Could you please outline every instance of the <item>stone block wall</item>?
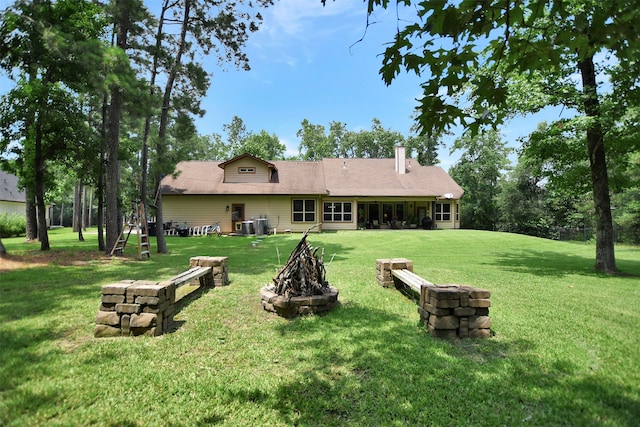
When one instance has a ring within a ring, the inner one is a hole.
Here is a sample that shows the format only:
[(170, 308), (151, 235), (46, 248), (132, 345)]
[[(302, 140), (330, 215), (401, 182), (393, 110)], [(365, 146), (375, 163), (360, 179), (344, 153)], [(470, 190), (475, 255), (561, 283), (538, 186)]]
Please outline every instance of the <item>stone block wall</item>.
[[(422, 322), (432, 336), (446, 338), (486, 338), (490, 337), (491, 320), (489, 316), (490, 298), (490, 291), (469, 286), (452, 284), (444, 285), (422, 285), (418, 310)], [(394, 279), (391, 273), (391, 269), (406, 269), (413, 272), (413, 261), (404, 258), (376, 259), (376, 278), (379, 285), (386, 287), (394, 286)]]
[[(106, 337), (148, 335), (157, 336), (169, 331), (175, 313), (176, 295), (176, 290), (179, 286), (189, 283), (179, 275), (169, 280), (160, 282), (145, 280), (125, 280), (102, 286), (101, 303), (96, 318), (95, 337)], [(213, 272), (199, 278), (200, 286), (224, 286), (229, 285), (227, 261), (227, 257), (201, 257), (190, 258), (190, 268), (197, 267), (211, 267)]]
[(486, 338), (490, 337), (491, 320), (489, 316), (490, 299), (490, 291), (463, 285), (435, 285), (433, 286), (423, 286), (421, 290), (421, 296), (418, 310), (421, 320), (428, 329), (430, 334), (435, 337), (452, 338), (458, 337), (463, 338)]
[(197, 256), (190, 258), (190, 263), (189, 268), (198, 267), (212, 267), (212, 280), (209, 284), (207, 278), (202, 278), (200, 281), (201, 285), (206, 286), (225, 286), (229, 285), (228, 270), (228, 257)]
[(394, 286), (394, 281), (390, 270), (402, 269), (406, 269), (413, 272), (413, 261), (403, 258), (395, 258), (391, 259), (376, 259), (376, 279), (379, 284), (384, 287), (390, 287)]
[(123, 280), (119, 282), (102, 286), (101, 304), (96, 317), (96, 327), (94, 337), (105, 337), (137, 335), (143, 334), (157, 336), (168, 330), (173, 319), (175, 303), (175, 295), (176, 285), (171, 281), (163, 282)]

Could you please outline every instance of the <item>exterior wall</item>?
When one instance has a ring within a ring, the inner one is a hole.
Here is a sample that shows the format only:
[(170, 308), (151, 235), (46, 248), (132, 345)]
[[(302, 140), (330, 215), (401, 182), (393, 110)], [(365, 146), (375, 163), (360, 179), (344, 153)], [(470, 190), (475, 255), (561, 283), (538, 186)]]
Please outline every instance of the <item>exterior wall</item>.
[[(224, 170), (225, 182), (236, 183), (269, 182), (269, 168), (264, 163), (258, 162), (250, 158), (242, 158), (226, 166)], [(239, 173), (239, 167), (248, 167), (255, 168), (255, 173)]]
[[(319, 220), (322, 224), (322, 229), (327, 231), (346, 230), (353, 230), (357, 229), (357, 224), (358, 216), (357, 207), (358, 201), (354, 198), (322, 198), (319, 204), (318, 209), (320, 213)], [(336, 222), (324, 221), (323, 214), (323, 202), (350, 202), (352, 205), (352, 220), (348, 222), (344, 221)]]
[[(186, 222), (189, 227), (208, 225), (219, 223), (223, 233), (237, 232), (233, 228), (231, 209), (227, 211), (233, 204), (244, 204), (245, 220), (261, 218), (267, 218), (270, 233), (275, 227), (279, 234), (285, 230), (296, 232), (303, 232), (316, 224), (322, 223), (312, 231), (354, 230), (358, 228), (358, 204), (381, 203), (407, 203), (407, 215), (417, 215), (416, 208), (420, 206), (426, 206), (428, 214), (435, 219), (435, 214), (433, 204), (436, 200), (430, 199), (418, 199), (406, 200), (375, 198), (355, 198), (351, 197), (335, 198), (322, 198), (314, 195), (304, 196), (243, 196), (223, 195), (219, 196), (207, 195), (163, 195), (163, 215), (165, 223), (171, 221), (175, 224), (182, 224)], [(323, 222), (323, 202), (352, 202), (352, 222)], [(292, 222), (292, 200), (294, 199), (314, 199), (316, 203), (316, 222)], [(450, 229), (459, 228), (459, 221), (457, 217), (458, 202), (451, 199), (451, 219), (447, 221), (434, 221), (438, 229)], [(449, 201), (438, 201), (443, 204)]]
[(437, 203), (450, 204), (450, 220), (435, 220), (435, 207), (432, 213), (432, 217), (437, 228), (442, 229), (459, 229), (460, 225), (458, 215), (459, 203), (457, 200), (453, 200), (447, 201), (441, 200)]
[(0, 201), (0, 214), (17, 214), (22, 216), (26, 216), (25, 209), (25, 203), (21, 202)]
[[(232, 227), (232, 211), (225, 208), (234, 204), (244, 204), (245, 220), (260, 218), (267, 218), (270, 233), (274, 227), (280, 233), (289, 228), (292, 232), (303, 232), (321, 221), (321, 207), (317, 196), (298, 196), (294, 198), (316, 199), (316, 223), (293, 223), (292, 218), (292, 196), (201, 196), (179, 195), (163, 195), (163, 215), (165, 222), (172, 221), (180, 225), (186, 222), (189, 227), (213, 224), (218, 222), (223, 233), (237, 232)], [(314, 231), (320, 231), (317, 227)]]

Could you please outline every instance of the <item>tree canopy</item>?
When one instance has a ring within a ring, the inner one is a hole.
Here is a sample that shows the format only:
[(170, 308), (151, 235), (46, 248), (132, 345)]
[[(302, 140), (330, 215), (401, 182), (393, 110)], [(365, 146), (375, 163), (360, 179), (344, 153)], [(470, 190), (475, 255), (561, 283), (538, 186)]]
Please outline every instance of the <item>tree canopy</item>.
[(610, 92), (613, 108), (619, 112), (638, 107), (640, 64), (637, 60), (640, 43), (640, 9), (635, 1), (597, 0), (447, 1), (367, 0), (368, 11), (371, 15), (376, 8), (396, 5), (398, 17), (398, 31), (384, 53), (380, 72), (384, 81), (389, 85), (401, 71), (415, 73), (424, 79), (421, 85), (423, 94), (419, 104), (417, 120), (423, 133), (443, 132), (459, 124), (476, 135), (485, 126), (497, 127), (515, 114), (531, 113), (551, 105), (561, 105), (578, 111), (576, 119), (583, 122), (581, 138), (583, 150), (587, 153), (597, 224), (595, 268), (600, 271), (616, 273), (607, 163), (607, 151), (611, 136), (603, 127), (606, 99), (603, 93)]

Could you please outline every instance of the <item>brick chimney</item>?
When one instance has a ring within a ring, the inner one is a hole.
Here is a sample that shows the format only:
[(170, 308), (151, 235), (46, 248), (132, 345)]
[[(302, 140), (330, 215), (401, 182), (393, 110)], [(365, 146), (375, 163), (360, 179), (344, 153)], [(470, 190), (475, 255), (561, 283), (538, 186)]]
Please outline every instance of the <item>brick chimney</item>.
[(396, 173), (401, 174), (406, 174), (406, 147), (402, 146), (395, 146), (395, 167)]

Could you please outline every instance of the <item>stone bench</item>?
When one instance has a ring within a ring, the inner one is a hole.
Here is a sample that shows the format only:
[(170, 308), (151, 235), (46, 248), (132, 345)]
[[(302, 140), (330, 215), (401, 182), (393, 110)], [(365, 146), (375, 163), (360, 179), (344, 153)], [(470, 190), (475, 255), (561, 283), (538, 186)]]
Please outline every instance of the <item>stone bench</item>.
[(422, 322), (432, 336), (447, 338), (486, 338), (490, 337), (491, 320), (489, 316), (490, 294), (488, 290), (476, 288), (467, 285), (447, 284), (434, 284), (413, 273), (413, 261), (402, 258), (376, 260), (376, 275), (378, 283), (384, 287), (394, 286), (399, 289), (409, 289), (418, 301), (418, 310)]
[(227, 257), (209, 257), (201, 256), (190, 258), (190, 269), (166, 281), (132, 280), (123, 280), (119, 282), (102, 286), (101, 303), (96, 318), (95, 337), (103, 337), (147, 335), (158, 336), (169, 330), (176, 310), (176, 289), (182, 286), (198, 280), (200, 285), (207, 287), (224, 286), (229, 285), (227, 263)]
[(413, 292), (417, 294), (418, 298), (420, 297), (422, 291), (422, 287), (428, 285), (435, 286), (434, 284), (426, 280), (414, 273), (410, 270), (405, 268), (406, 269), (390, 270), (397, 288), (398, 281), (403, 284), (409, 287)]

